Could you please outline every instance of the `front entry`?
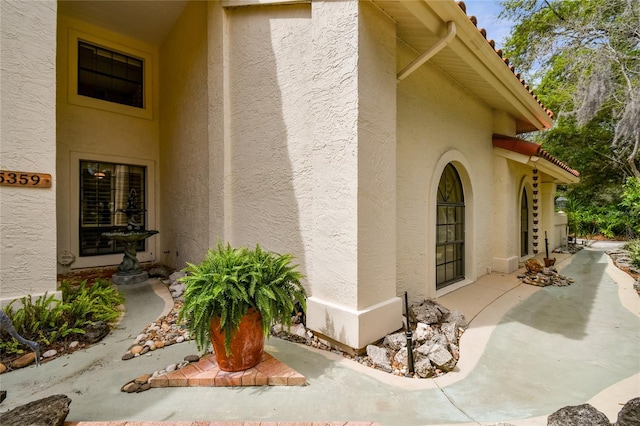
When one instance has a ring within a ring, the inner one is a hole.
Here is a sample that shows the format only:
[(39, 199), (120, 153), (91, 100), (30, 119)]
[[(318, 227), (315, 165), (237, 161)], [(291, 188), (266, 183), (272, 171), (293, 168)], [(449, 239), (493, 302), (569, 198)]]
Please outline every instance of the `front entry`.
[(454, 166), (450, 162), (444, 169), (439, 183), (437, 199), (436, 250), (436, 289), (438, 290), (464, 279), (465, 271), (464, 253), (465, 217), (465, 209), (463, 189), (460, 177)]

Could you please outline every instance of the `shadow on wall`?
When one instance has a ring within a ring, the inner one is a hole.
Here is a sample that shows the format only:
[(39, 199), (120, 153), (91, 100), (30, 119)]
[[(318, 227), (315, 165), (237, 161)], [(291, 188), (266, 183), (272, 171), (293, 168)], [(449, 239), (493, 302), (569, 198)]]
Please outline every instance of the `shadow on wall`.
[(256, 242), (268, 250), (294, 255), (302, 273), (306, 275), (305, 254), (311, 227), (313, 177), (311, 168), (312, 138), (308, 121), (310, 116), (311, 68), (308, 63), (312, 50), (309, 45), (310, 6), (306, 5), (291, 5), (286, 7), (228, 9), (227, 14), (229, 21), (229, 91), (230, 107), (231, 199), (232, 225), (229, 239), (232, 245), (255, 246)]

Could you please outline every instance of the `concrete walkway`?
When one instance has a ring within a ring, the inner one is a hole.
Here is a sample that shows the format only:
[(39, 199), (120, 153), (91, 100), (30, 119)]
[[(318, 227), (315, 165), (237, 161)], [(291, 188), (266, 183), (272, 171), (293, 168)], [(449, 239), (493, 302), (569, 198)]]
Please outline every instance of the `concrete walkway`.
[(200, 388), (159, 388), (136, 394), (120, 393), (121, 386), (133, 378), (159, 369), (197, 351), (191, 342), (170, 346), (129, 361), (120, 359), (136, 335), (166, 309), (166, 296), (161, 285), (125, 288), (128, 311), (136, 314), (126, 316), (115, 331), (96, 346), (47, 363), (38, 368), (31, 367), (0, 376), (0, 388), (8, 390), (8, 396), (0, 408), (3, 412), (29, 401), (60, 393), (67, 395), (73, 400), (67, 422), (131, 420), (136, 421), (176, 421), (261, 422), (368, 422), (375, 422), (381, 425), (492, 425), (502, 421), (517, 425), (546, 425), (546, 416), (561, 407), (589, 402), (614, 421), (623, 403), (640, 394), (640, 299), (633, 289), (633, 279), (613, 266), (608, 256), (595, 245), (567, 259), (558, 259), (560, 272), (576, 280), (570, 287), (535, 287), (521, 284), (515, 275), (492, 274), (437, 300), (448, 307), (461, 310), (471, 322), (461, 341), (461, 358), (455, 371), (434, 380), (405, 379), (367, 368), (337, 355), (273, 338), (267, 341), (266, 351), (305, 376), (309, 385), (304, 387)]

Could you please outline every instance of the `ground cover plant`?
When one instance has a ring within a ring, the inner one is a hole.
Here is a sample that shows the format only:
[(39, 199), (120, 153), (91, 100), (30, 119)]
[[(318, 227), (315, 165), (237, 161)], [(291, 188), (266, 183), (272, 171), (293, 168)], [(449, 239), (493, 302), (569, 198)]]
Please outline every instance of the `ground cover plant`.
[(635, 239), (637, 240), (630, 241), (624, 248), (630, 252), (630, 255), (632, 259), (632, 264), (637, 267), (640, 268), (640, 239)]
[[(64, 351), (69, 352), (68, 343), (75, 340), (80, 341), (78, 348), (83, 347), (82, 340), (86, 327), (102, 321), (108, 324), (115, 322), (121, 314), (120, 306), (124, 303), (124, 298), (112, 285), (110, 281), (99, 278), (90, 282), (86, 280), (79, 282), (68, 280), (63, 280), (60, 287), (62, 295), (62, 300), (46, 294), (33, 300), (30, 295), (20, 299), (21, 307), (17, 307), (18, 303), (11, 302), (4, 310), (11, 320), (17, 332), (26, 339), (36, 341), (40, 344), (42, 353), (50, 349), (55, 349), (59, 352)], [(0, 346), (0, 362), (6, 365), (18, 357), (31, 350), (3, 331), (1, 335)]]

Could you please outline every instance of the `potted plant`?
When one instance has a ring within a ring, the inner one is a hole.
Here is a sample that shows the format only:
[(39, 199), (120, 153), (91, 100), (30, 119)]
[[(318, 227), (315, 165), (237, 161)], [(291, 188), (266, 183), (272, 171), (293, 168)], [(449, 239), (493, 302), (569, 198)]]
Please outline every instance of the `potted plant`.
[(219, 243), (216, 251), (210, 248), (201, 264), (187, 263), (187, 275), (179, 280), (185, 283), (184, 301), (178, 318), (184, 320), (200, 351), (206, 351), (212, 342), (216, 359), (221, 369), (227, 371), (241, 371), (257, 365), (262, 357), (264, 338), (270, 334), (271, 326), (278, 322), (290, 327), (296, 303), (304, 310), (306, 306), (306, 292), (300, 281), (303, 277), (292, 262), (293, 258), (290, 254), (279, 254), (263, 250), (258, 244), (255, 249), (226, 247)]

